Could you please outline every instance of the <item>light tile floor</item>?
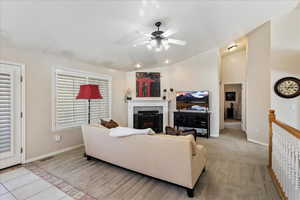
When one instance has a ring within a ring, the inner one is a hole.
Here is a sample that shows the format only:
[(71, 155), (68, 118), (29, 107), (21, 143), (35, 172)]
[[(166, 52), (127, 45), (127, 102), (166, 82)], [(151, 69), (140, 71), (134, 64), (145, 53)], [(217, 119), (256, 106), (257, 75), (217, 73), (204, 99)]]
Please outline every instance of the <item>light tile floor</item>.
[(34, 174), (30, 171), (22, 167), (11, 171), (0, 174), (0, 200), (75, 200), (68, 195), (49, 183)]

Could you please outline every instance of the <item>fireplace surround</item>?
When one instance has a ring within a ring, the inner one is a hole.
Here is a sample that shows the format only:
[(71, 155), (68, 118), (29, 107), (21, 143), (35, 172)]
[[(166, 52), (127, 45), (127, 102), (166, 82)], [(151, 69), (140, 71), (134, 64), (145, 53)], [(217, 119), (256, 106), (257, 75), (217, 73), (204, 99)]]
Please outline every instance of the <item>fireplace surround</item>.
[(163, 118), (162, 107), (152, 107), (148, 106), (150, 107), (135, 107), (134, 110), (134, 128), (141, 129), (150, 128), (153, 130), (157, 133), (159, 133), (163, 131)]
[(168, 125), (168, 102), (164, 100), (130, 100), (132, 101), (128, 101), (128, 127), (135, 128), (151, 128), (156, 132), (162, 132), (164, 128)]

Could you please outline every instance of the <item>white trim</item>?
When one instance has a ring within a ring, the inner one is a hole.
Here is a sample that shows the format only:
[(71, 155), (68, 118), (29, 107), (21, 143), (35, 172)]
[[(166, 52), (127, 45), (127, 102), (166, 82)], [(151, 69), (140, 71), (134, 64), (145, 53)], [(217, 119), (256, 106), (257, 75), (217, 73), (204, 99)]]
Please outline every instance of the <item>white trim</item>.
[(20, 67), (21, 73), (22, 79), (23, 77), (23, 81), (20, 85), (21, 89), (21, 112), (23, 113), (23, 117), (21, 120), (21, 125), (20, 129), (21, 135), (21, 147), (23, 150), (22, 154), (21, 155), (21, 159), (20, 161), (22, 164), (25, 163), (26, 159), (26, 86), (26, 79), (25, 74), (26, 71), (25, 64), (16, 63), (7, 61), (0, 60), (0, 64), (12, 65), (15, 66)]
[(136, 100), (132, 100), (128, 101), (128, 127), (133, 128), (134, 126), (134, 108), (137, 107), (162, 107), (163, 111), (163, 127), (169, 126), (168, 125), (168, 101), (164, 100), (140, 100), (134, 99)]
[(72, 68), (69, 67), (55, 66), (53, 72), (54, 70), (54, 73), (58, 71), (59, 72), (65, 73), (72, 74), (76, 76), (83, 76), (83, 74), (93, 78), (101, 78), (106, 79), (111, 81), (112, 80), (112, 76), (105, 74), (101, 74), (87, 71), (79, 70)]
[(51, 112), (51, 120), (52, 120), (51, 124), (52, 128), (52, 132), (54, 132), (65, 129), (79, 127), (83, 124), (78, 124), (78, 126), (77, 125), (69, 127), (56, 127), (56, 74), (59, 73), (64, 73), (76, 76), (80, 76), (81, 77), (85, 76), (91, 78), (101, 79), (108, 80), (110, 84), (109, 85), (109, 92), (108, 90), (109, 96), (109, 118), (113, 117), (112, 116), (112, 77), (111, 75), (103, 74), (80, 70), (68, 67), (56, 66), (55, 65), (52, 69), (52, 89), (51, 87), (52, 96), (51, 107), (52, 105)]
[(255, 140), (249, 139), (247, 139), (247, 141), (253, 143), (258, 144), (264, 146), (268, 146), (268, 144), (260, 142)]
[(217, 138), (221, 137), (219, 136), (221, 135), (210, 135), (210, 137)]
[(229, 83), (229, 85), (234, 84), (244, 84), (246, 82), (223, 82), (224, 85), (228, 85)]
[[(242, 85), (241, 86), (241, 92), (242, 100), (241, 105), (242, 103), (241, 112), (241, 130), (245, 132), (246, 132), (246, 116), (247, 112), (246, 108), (247, 104), (247, 86), (246, 81), (243, 81), (239, 82), (222, 82), (223, 92), (222, 96), (223, 98), (221, 103), (223, 104), (223, 115), (225, 112), (225, 105), (224, 107), (225, 101), (225, 85), (238, 84)], [(224, 114), (221, 119), (223, 122), (223, 129), (225, 126), (225, 121)]]
[(69, 151), (79, 148), (85, 145), (81, 144), (78, 144), (80, 145), (77, 145), (69, 147), (53, 152), (40, 156), (36, 157), (26, 160), (25, 164), (26, 163), (28, 163), (43, 159), (49, 157), (53, 156)]
[(21, 138), (21, 144), (23, 151), (21, 155), (22, 163), (25, 163), (26, 159), (26, 133), (25, 135), (26, 129), (26, 119), (25, 121), (26, 115), (26, 84), (25, 69), (25, 65), (21, 65), (21, 71), (22, 79), (23, 79), (21, 83), (21, 90), (22, 94), (21, 97), (22, 101), (21, 110), (23, 115), (21, 119), (21, 133), (22, 131)]

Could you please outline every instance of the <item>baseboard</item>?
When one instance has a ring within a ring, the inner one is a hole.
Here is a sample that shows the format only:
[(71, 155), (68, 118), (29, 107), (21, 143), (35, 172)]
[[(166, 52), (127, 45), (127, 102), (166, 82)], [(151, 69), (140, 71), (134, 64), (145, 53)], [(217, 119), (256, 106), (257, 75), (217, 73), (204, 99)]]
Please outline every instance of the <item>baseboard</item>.
[(268, 146), (268, 144), (260, 142), (255, 140), (249, 139), (247, 139), (247, 141), (253, 143), (258, 144), (264, 146)]
[(217, 138), (220, 136), (218, 135), (210, 135), (210, 137)]
[(23, 163), (23, 164), (32, 162), (43, 159), (49, 157), (54, 156), (58, 154), (62, 153), (75, 149), (79, 148), (85, 145), (81, 144), (79, 145), (77, 145), (65, 148), (58, 151), (53, 152), (40, 156), (29, 159), (24, 162), (26, 163)]

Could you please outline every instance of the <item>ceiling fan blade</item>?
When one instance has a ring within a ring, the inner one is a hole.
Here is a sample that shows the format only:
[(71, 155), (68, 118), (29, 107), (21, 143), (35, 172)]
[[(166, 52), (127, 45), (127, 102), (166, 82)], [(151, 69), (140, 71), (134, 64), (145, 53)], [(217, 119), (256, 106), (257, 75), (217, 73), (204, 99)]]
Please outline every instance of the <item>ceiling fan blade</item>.
[(149, 38), (151, 38), (152, 37), (151, 33), (144, 33), (143, 36)]
[(170, 44), (174, 44), (182, 46), (185, 46), (186, 45), (186, 41), (179, 40), (175, 39), (168, 39), (168, 41)]
[(147, 44), (149, 43), (149, 40), (144, 40), (142, 41), (136, 41), (133, 45), (134, 47)]
[(164, 37), (169, 37), (175, 34), (177, 31), (173, 30), (169, 30), (165, 31), (162, 35)]

